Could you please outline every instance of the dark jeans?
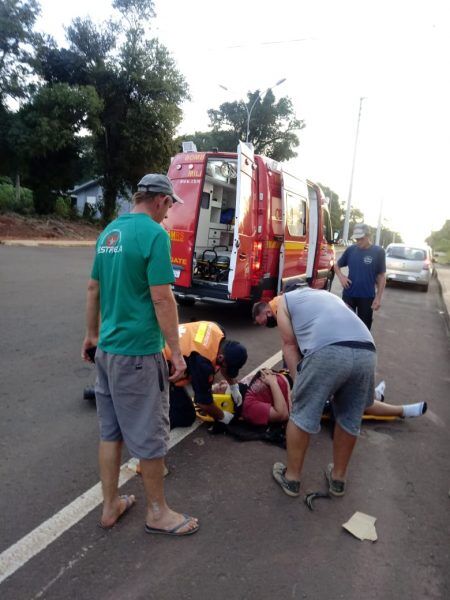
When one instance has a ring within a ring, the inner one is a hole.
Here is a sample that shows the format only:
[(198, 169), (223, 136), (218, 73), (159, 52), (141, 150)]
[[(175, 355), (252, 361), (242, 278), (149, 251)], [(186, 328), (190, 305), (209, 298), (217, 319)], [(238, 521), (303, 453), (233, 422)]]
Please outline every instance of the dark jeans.
[(373, 302), (374, 298), (365, 298), (351, 297), (343, 295), (343, 300), (358, 316), (362, 320), (370, 331), (372, 323), (373, 317), (373, 311), (371, 307)]

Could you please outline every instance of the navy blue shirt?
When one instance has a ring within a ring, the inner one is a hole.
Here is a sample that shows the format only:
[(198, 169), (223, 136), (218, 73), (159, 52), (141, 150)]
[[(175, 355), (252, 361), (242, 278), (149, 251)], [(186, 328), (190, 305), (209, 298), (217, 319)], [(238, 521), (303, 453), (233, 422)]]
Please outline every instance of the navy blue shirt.
[(372, 245), (366, 249), (359, 248), (356, 244), (348, 247), (338, 261), (339, 268), (348, 266), (349, 273), (348, 276), (351, 281), (351, 285), (343, 291), (343, 298), (347, 297), (360, 298), (374, 298), (376, 279), (378, 275), (386, 272), (385, 255), (384, 249), (376, 245)]

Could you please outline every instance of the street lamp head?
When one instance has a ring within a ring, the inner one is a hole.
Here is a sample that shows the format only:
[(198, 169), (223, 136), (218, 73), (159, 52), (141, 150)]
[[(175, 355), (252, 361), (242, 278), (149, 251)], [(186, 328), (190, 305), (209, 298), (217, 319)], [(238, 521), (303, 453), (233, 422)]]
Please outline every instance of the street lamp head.
[(284, 78), (280, 80), (273, 86), (275, 87), (285, 82), (286, 80), (286, 78)]
[(221, 84), (218, 84), (218, 86), (222, 89), (226, 91), (229, 91), (229, 89), (225, 86)]

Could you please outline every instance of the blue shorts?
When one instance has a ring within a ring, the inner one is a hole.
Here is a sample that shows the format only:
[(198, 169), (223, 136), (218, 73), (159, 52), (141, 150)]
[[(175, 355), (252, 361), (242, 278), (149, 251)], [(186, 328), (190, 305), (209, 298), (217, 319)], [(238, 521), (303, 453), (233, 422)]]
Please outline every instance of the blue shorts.
[(293, 404), (290, 418), (297, 427), (310, 434), (319, 433), (322, 414), (326, 401), (333, 395), (333, 409), (336, 421), (342, 429), (351, 435), (359, 435), (362, 416), (365, 408), (373, 404), (374, 394), (374, 375), (376, 364), (376, 352), (366, 349), (348, 347), (344, 346), (331, 345), (323, 348), (303, 359), (300, 371), (297, 375), (293, 391)]

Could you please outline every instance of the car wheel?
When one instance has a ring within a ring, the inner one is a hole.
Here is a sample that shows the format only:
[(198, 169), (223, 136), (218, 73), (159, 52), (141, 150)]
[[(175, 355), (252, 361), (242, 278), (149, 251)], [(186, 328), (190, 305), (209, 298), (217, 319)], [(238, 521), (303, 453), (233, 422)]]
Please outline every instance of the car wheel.
[(195, 302), (196, 302), (195, 298), (188, 296), (176, 296), (177, 303), (181, 306), (190, 307), (194, 306)]
[(421, 291), (425, 293), (428, 292), (429, 285), (428, 284), (426, 285), (421, 286)]

